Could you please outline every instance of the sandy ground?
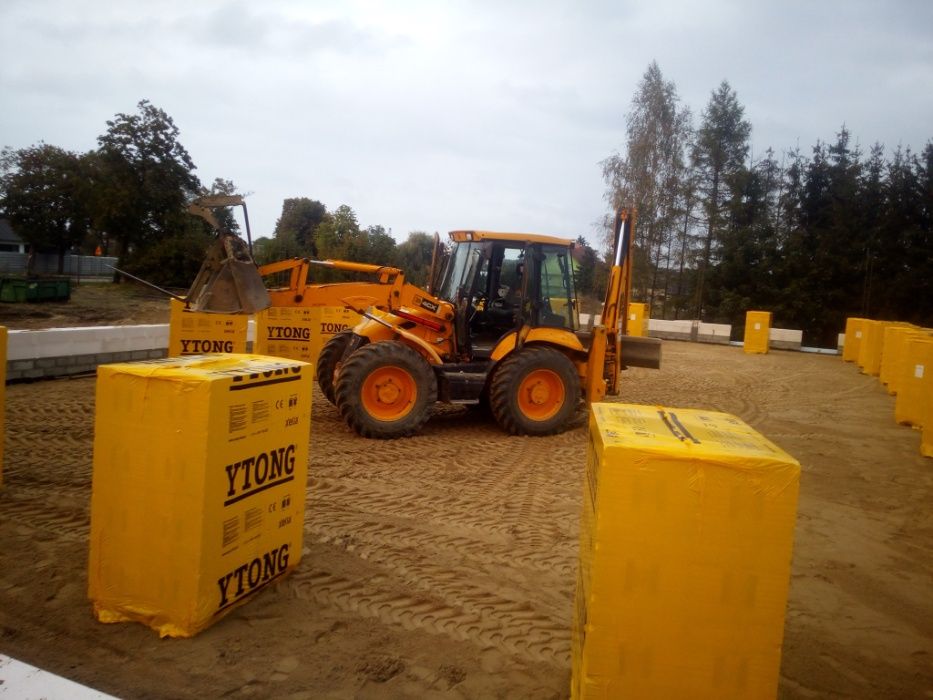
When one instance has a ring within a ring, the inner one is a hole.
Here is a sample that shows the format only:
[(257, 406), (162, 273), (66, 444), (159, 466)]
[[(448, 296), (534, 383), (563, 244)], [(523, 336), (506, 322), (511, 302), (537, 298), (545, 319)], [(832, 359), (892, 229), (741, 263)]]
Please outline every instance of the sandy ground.
[[(119, 696), (140, 698), (263, 697), (294, 698), (560, 698), (568, 696), (570, 679), (570, 627), (585, 446), (584, 423), (557, 437), (536, 439), (505, 436), (481, 412), (442, 410), (418, 437), (392, 442), (367, 441), (350, 434), (320, 394), (315, 393), (304, 557), (297, 571), (192, 640), (163, 640), (139, 623), (105, 625), (94, 621), (86, 594), (93, 417), (93, 378), (8, 386), (5, 485), (0, 494), (0, 652)], [(933, 461), (918, 456), (919, 433), (893, 423), (893, 401), (878, 383), (836, 357), (789, 353), (747, 357), (737, 348), (668, 342), (662, 371), (631, 370), (622, 375), (625, 401), (718, 409), (739, 415), (803, 462), (803, 475), (779, 694), (783, 698), (933, 698), (933, 517)]]

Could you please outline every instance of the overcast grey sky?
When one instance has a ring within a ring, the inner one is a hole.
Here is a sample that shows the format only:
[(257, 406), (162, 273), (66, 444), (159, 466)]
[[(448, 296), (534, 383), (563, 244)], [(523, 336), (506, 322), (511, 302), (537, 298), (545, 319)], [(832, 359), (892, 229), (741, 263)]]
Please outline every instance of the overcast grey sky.
[(640, 79), (653, 59), (694, 113), (695, 124), (719, 81), (728, 79), (751, 121), (753, 153), (801, 147), (807, 155), (817, 140), (832, 140), (844, 122), (863, 148), (877, 142), (920, 149), (933, 135), (933, 0), (632, 1), (558, 2), (305, 1), (223, 2), (200, 1), (1, 0), (0, 13), (0, 145), (21, 148), (41, 141), (79, 152), (94, 148), (109, 119), (146, 98), (172, 116), (205, 184), (224, 176), (247, 194), (254, 235), (271, 235), (285, 197), (308, 196), (331, 208), (350, 204), (363, 226), (382, 224), (402, 241), (411, 230), (445, 231), (457, 228), (534, 231), (595, 240), (594, 224), (605, 211), (600, 161), (624, 145), (624, 118)]

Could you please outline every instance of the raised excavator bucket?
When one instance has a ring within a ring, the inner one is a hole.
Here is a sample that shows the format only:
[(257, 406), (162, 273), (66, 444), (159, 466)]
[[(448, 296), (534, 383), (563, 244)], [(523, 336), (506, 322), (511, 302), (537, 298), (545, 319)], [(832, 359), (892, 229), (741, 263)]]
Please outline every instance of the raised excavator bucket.
[(235, 314), (251, 314), (269, 307), (271, 300), (245, 241), (234, 234), (221, 234), (208, 250), (201, 267), (186, 297), (186, 303), (191, 310), (201, 312)]
[[(208, 250), (204, 261), (185, 299), (190, 310), (210, 313), (251, 314), (271, 306), (271, 300), (262, 278), (253, 259), (248, 217), (245, 203), (240, 195), (208, 195), (197, 199), (188, 206), (188, 212), (204, 219), (218, 232), (218, 237)], [(224, 232), (212, 209), (229, 206), (242, 206), (247, 232), (247, 242), (230, 232)]]

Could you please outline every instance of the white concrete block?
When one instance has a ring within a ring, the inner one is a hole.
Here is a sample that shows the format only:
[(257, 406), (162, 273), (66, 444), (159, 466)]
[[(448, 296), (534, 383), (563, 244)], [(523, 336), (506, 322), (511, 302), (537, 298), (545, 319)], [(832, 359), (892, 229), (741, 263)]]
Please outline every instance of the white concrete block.
[(701, 337), (705, 336), (717, 339), (718, 340), (724, 339), (728, 341), (731, 335), (731, 325), (727, 324), (716, 324), (700, 322), (698, 328), (698, 332)]
[(648, 331), (652, 332), (656, 331), (661, 332), (683, 334), (689, 337), (692, 329), (693, 321), (689, 320), (666, 320), (650, 318), (648, 321)]
[(769, 334), (769, 340), (800, 344), (802, 341), (802, 331), (798, 330), (771, 328)]
[(104, 352), (120, 352), (167, 348), (168, 344), (168, 324), (150, 324), (146, 325), (86, 327), (37, 330), (10, 330), (8, 336), (8, 360), (33, 359), (74, 355), (95, 355)]
[(7, 656), (0, 654), (0, 696), (12, 698), (41, 698), (49, 700), (105, 700), (113, 697)]

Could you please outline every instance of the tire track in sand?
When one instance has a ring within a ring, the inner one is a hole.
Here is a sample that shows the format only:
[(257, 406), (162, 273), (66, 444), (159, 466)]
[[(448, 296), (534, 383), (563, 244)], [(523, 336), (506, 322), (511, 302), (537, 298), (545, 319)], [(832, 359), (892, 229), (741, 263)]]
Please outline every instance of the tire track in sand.
[(566, 623), (557, 624), (522, 604), (499, 598), (492, 593), (480, 593), (464, 596), (465, 606), (461, 608), (443, 602), (389, 590), (373, 589), (356, 579), (352, 580), (323, 571), (295, 572), (289, 583), (289, 588), (296, 597), (336, 608), (354, 614), (377, 619), (384, 624), (444, 635), (460, 641), (470, 642), (481, 648), (491, 647), (536, 661), (566, 665), (569, 661), (569, 636)]

